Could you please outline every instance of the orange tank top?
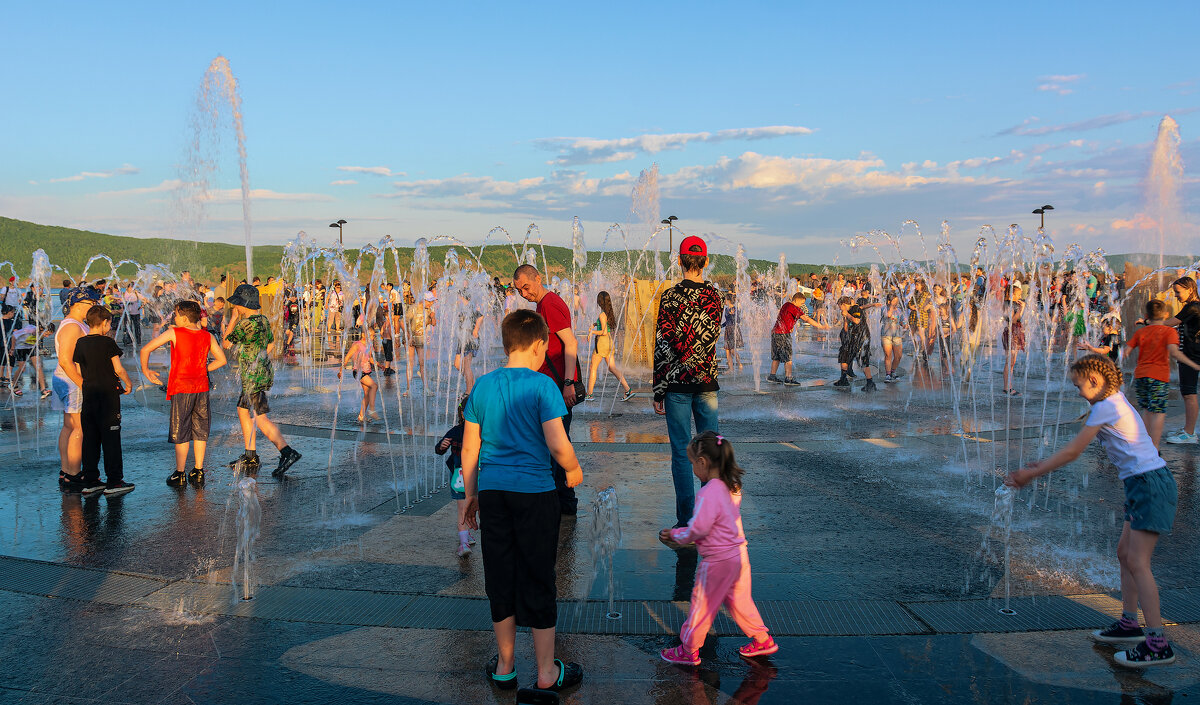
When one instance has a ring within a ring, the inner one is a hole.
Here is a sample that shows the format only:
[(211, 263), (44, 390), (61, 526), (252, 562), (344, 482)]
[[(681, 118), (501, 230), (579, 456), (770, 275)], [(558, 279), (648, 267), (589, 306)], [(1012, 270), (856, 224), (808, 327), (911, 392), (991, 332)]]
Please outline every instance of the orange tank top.
[(167, 387), (167, 399), (175, 394), (206, 392), (210, 390), (207, 368), (210, 343), (210, 334), (205, 330), (195, 330), (179, 327), (174, 327), (176, 341), (171, 347), (171, 363)]

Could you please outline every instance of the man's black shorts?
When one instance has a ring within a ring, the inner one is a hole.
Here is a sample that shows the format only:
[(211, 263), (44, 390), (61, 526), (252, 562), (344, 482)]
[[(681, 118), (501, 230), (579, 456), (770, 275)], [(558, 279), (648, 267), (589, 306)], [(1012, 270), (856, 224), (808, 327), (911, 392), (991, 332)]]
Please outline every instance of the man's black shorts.
[(198, 392), (196, 393), (177, 393), (172, 395), (169, 424), (168, 443), (180, 444), (192, 441), (208, 441), (211, 421), (209, 409), (209, 392)]
[(492, 622), (499, 622), (515, 615), (517, 626), (539, 629), (555, 628), (557, 615), (556, 592), (556, 564), (560, 515), (559, 499), (556, 490), (538, 493), (525, 493), (497, 490), (479, 491), (479, 512), (485, 584), (485, 590), (491, 604)]
[(264, 415), (269, 413), (269, 407), (267, 399), (266, 391), (253, 392), (249, 393), (243, 390), (238, 400), (236, 407), (251, 410), (257, 415)]

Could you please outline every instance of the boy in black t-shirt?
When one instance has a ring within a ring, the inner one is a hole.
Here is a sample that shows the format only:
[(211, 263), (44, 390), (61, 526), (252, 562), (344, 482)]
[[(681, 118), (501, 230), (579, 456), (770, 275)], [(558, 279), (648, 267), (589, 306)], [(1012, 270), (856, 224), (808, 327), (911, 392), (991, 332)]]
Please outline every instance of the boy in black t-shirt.
[[(72, 360), (77, 366), (82, 382), (82, 406), (81, 410), (83, 495), (87, 496), (100, 492), (110, 496), (128, 493), (134, 489), (134, 485), (124, 481), (120, 434), (121, 415), (120, 408), (120, 394), (131, 394), (132, 384), (120, 361), (121, 351), (110, 334), (112, 314), (105, 306), (95, 305), (88, 310), (85, 320), (89, 327), (89, 334), (80, 338), (76, 344)], [(107, 484), (100, 481), (99, 463), (103, 451)]]
[(840, 346), (838, 356), (842, 377), (832, 386), (841, 387), (850, 387), (848, 368), (855, 359), (859, 360), (867, 381), (863, 388), (864, 392), (871, 392), (876, 390), (870, 367), (870, 332), (866, 321), (864, 307), (856, 303), (848, 296), (842, 296), (838, 302), (843, 318), (843, 325), (840, 334)]

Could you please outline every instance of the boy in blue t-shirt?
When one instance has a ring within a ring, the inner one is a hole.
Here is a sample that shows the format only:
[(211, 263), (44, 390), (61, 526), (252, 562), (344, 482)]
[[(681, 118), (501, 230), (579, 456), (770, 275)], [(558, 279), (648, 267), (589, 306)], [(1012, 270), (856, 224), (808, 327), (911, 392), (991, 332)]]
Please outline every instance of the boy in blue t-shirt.
[(501, 327), (507, 365), (477, 379), (463, 413), (462, 471), (466, 498), (460, 510), (460, 523), (480, 530), (485, 582), (499, 654), (487, 666), (488, 679), (500, 689), (517, 688), (514, 655), (516, 628), (521, 625), (532, 630), (537, 666), (537, 687), (556, 691), (574, 686), (583, 680), (582, 666), (553, 658), (556, 621), (556, 564), (560, 510), (550, 458), (566, 469), (566, 484), (573, 488), (582, 482), (582, 471), (561, 419), (568, 413), (561, 392), (549, 376), (540, 373), (548, 345), (549, 329), (544, 319), (534, 311), (520, 309), (506, 315)]

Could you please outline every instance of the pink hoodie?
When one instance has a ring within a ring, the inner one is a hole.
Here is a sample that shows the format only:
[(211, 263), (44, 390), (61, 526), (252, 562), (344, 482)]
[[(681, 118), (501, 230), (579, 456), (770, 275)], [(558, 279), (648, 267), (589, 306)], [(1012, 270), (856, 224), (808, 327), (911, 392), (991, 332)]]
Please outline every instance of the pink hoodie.
[(671, 530), (671, 537), (681, 544), (695, 543), (701, 556), (710, 560), (721, 560), (738, 556), (742, 547), (746, 545), (740, 513), (741, 494), (734, 495), (719, 478), (712, 478), (697, 493), (693, 515), (687, 526)]

